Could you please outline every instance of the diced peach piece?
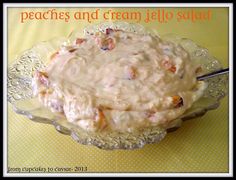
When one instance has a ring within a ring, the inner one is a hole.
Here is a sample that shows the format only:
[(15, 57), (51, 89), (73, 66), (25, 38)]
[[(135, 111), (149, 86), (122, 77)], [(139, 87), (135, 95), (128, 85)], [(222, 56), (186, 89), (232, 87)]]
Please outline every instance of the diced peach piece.
[(115, 48), (115, 43), (113, 39), (111, 38), (104, 39), (100, 38), (96, 38), (95, 40), (99, 47), (103, 50), (111, 50)]
[(39, 91), (39, 95), (43, 97), (46, 95), (46, 91), (44, 90), (40, 92)]
[(109, 38), (107, 39), (108, 43), (108, 49), (111, 50), (115, 48), (115, 44), (113, 39), (111, 38)]
[(50, 56), (50, 60), (52, 60), (60, 53), (58, 51), (54, 53)]
[(103, 109), (98, 108), (96, 112), (95, 120), (98, 124), (99, 128), (103, 128), (107, 125), (105, 116), (102, 110)]
[(177, 95), (176, 95), (172, 97), (174, 106), (176, 108), (183, 106), (183, 98)]
[(135, 67), (131, 66), (130, 65), (127, 69), (127, 77), (130, 81), (131, 80), (135, 79), (137, 75), (137, 71)]
[(202, 72), (202, 70), (201, 66), (200, 66), (196, 68), (195, 73), (197, 74), (201, 72)]
[(86, 39), (81, 38), (77, 38), (76, 40), (76, 44), (78, 44), (78, 45), (83, 43)]
[(72, 53), (78, 49), (76, 48), (71, 49), (67, 50), (71, 53)]
[(170, 61), (164, 60), (162, 62), (163, 67), (173, 73), (177, 72), (176, 71), (176, 68)]
[(177, 67), (173, 66), (172, 67), (168, 69), (170, 71), (174, 73), (176, 72), (176, 68)]

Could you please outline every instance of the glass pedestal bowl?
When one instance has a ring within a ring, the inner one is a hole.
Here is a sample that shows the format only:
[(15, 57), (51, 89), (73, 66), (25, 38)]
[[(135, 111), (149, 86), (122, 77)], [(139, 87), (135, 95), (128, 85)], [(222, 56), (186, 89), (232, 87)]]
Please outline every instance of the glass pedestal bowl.
[[(220, 103), (220, 99), (224, 97), (228, 92), (228, 75), (223, 75), (206, 80), (208, 84), (208, 86), (203, 95), (199, 100), (195, 102), (191, 108), (187, 110), (184, 114), (170, 123), (166, 129), (158, 127), (151, 127), (137, 130), (131, 133), (125, 132), (87, 132), (69, 122), (65, 119), (54, 114), (40, 104), (37, 99), (32, 96), (32, 89), (31, 84), (32, 76), (35, 70), (39, 70), (45, 67), (45, 63), (50, 55), (56, 51), (61, 46), (70, 44), (81, 32), (74, 31), (69, 37), (62, 37), (39, 43), (30, 49), (20, 54), (8, 69), (7, 84), (8, 101), (12, 104), (13, 108), (16, 113), (23, 114), (31, 120), (37, 122), (50, 124), (54, 126), (56, 130), (64, 134), (69, 135), (78, 142), (85, 145), (93, 145), (99, 148), (108, 150), (115, 149), (134, 149), (143, 147), (146, 144), (159, 142), (165, 137), (167, 133), (179, 128), (184, 120), (191, 119), (205, 114), (209, 110), (217, 108)], [(200, 65), (204, 73), (212, 72), (222, 68), (218, 60), (209, 54), (207, 49), (199, 46), (191, 40), (168, 34), (161, 37), (161, 38), (181, 45), (184, 49), (188, 51), (192, 61)], [(105, 31), (106, 28), (121, 29), (127, 31), (144, 34), (147, 33), (151, 33), (156, 36), (159, 36), (153, 31), (147, 30), (141, 25), (122, 22), (117, 22), (113, 23), (104, 23), (90, 26), (84, 29), (84, 33), (92, 34), (101, 31)]]

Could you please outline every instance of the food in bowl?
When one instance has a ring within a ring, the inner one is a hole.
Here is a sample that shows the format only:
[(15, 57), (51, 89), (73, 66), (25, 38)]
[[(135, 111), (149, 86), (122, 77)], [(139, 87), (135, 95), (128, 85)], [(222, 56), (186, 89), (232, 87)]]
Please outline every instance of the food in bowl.
[(39, 101), (53, 112), (61, 114), (70, 122), (82, 128), (87, 131), (104, 131), (109, 130), (125, 132), (131, 132), (136, 129), (154, 126), (158, 126), (166, 128), (176, 119), (180, 116), (188, 109), (201, 97), (206, 87), (206, 83), (202, 81), (197, 81), (196, 77), (200, 67), (193, 63), (187, 51), (179, 45), (169, 42), (163, 40), (159, 37), (148, 34), (140, 34), (107, 28), (106, 31), (88, 35), (84, 38), (78, 38), (70, 45), (63, 46), (50, 56), (50, 61), (44, 70), (35, 72), (32, 83), (34, 96), (38, 97)]

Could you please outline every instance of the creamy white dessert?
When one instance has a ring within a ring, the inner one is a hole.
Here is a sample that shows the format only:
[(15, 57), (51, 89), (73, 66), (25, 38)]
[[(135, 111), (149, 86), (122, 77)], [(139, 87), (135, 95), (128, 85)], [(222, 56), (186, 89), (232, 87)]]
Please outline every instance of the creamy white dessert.
[(142, 35), (108, 28), (105, 33), (98, 33), (81, 38), (76, 39), (73, 45), (61, 47), (58, 51), (51, 56), (50, 64), (41, 72), (37, 71), (34, 76), (32, 84), (34, 95), (38, 97), (40, 101), (45, 106), (49, 108), (54, 112), (60, 113), (65, 116), (68, 121), (75, 124), (88, 131), (106, 130), (131, 131), (138, 128), (153, 126), (158, 126), (167, 127), (170, 123), (183, 114), (186, 110), (190, 108), (194, 102), (200, 98), (206, 86), (205, 82), (196, 81), (196, 72), (200, 69), (193, 64), (188, 54), (181, 46), (168, 42), (164, 41), (158, 37), (150, 35)]

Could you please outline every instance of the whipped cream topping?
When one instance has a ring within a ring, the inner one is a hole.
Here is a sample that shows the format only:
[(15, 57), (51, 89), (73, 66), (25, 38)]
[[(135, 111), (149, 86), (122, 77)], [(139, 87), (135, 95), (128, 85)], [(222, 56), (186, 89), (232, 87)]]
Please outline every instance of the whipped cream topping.
[(158, 37), (150, 35), (143, 35), (119, 30), (107, 29), (105, 33), (97, 33), (93, 35), (88, 35), (84, 38), (77, 38), (73, 44), (69, 46), (63, 46), (51, 56), (50, 62), (42, 72), (36, 71), (32, 82), (34, 95), (38, 97), (43, 104), (54, 112), (63, 114), (69, 122), (73, 123), (88, 131), (102, 131), (106, 129), (124, 131), (131, 131), (138, 128), (144, 128), (150, 126), (160, 126), (165, 127), (191, 107), (193, 103), (201, 97), (206, 86), (204, 82), (196, 81), (196, 71), (200, 68), (192, 63), (188, 53), (181, 46), (165, 41)]

